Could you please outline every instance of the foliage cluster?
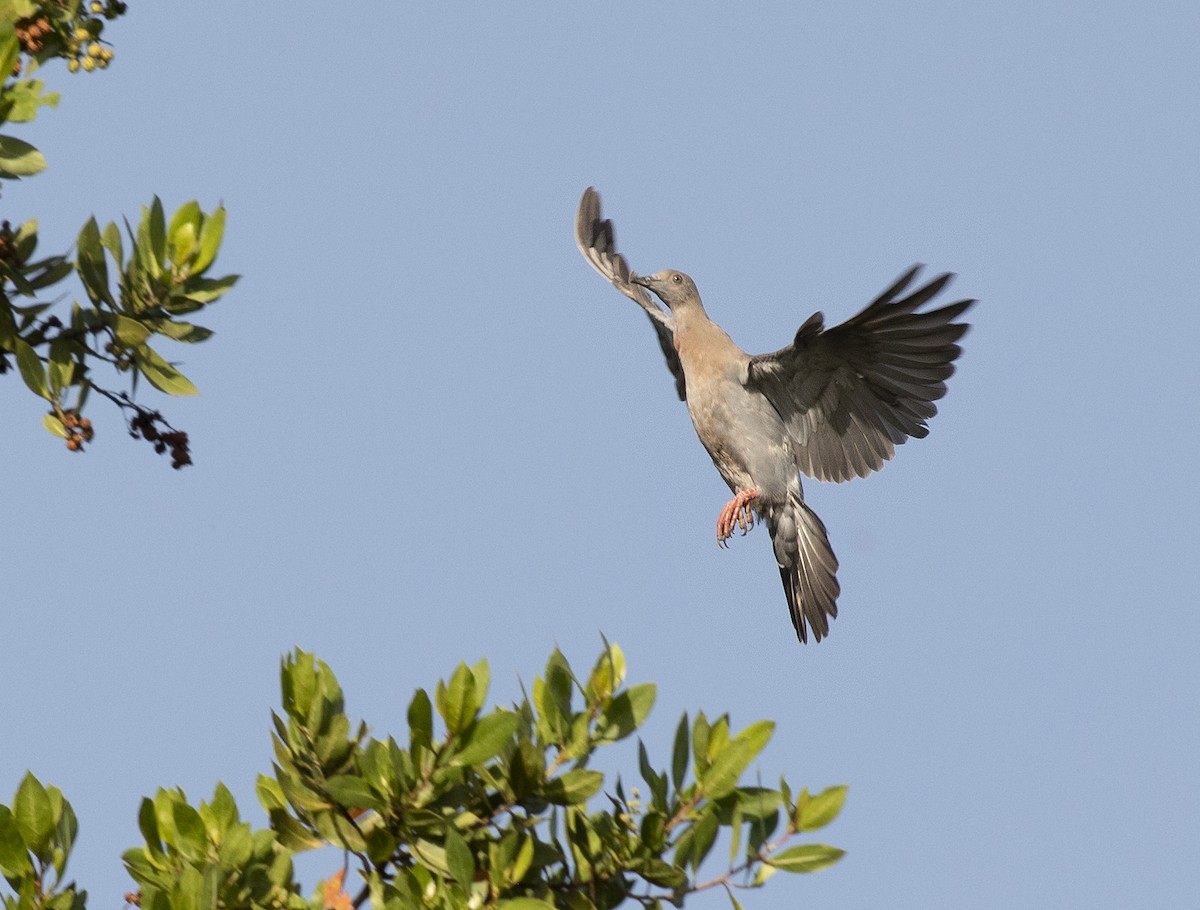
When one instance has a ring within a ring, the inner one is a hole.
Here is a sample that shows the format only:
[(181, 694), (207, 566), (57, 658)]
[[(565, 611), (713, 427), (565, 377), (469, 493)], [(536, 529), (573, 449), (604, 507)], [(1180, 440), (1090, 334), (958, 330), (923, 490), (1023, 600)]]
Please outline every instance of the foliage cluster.
[[(233, 287), (238, 276), (210, 276), (224, 234), (225, 208), (206, 214), (194, 200), (183, 205), (168, 219), (158, 198), (143, 209), (136, 229), (125, 221), (125, 236), (114, 222), (102, 228), (91, 217), (79, 232), (74, 258), (56, 254), (37, 259), (38, 223), (31, 219), (14, 228), (8, 220), (0, 221), (0, 375), (15, 367), (28, 389), (48, 404), (43, 425), (72, 451), (82, 451), (96, 431), (85, 411), (90, 393), (98, 393), (123, 409), (131, 435), (148, 440), (161, 455), (169, 451), (175, 468), (191, 463), (188, 435), (170, 425), (161, 414), (134, 401), (140, 379), (169, 395), (195, 395), (195, 385), (148, 343), (154, 336), (188, 344), (205, 341), (213, 332), (181, 318), (206, 308)], [(35, 2), (31, 0), (0, 0), (0, 72), (8, 74), (0, 90), (0, 124), (32, 122), (41, 106), (55, 106), (59, 98), (31, 75), (47, 59), (64, 58), (72, 69), (106, 66), (113, 55), (100, 39), (106, 22), (124, 13), (124, 3)], [(0, 135), (0, 179), (15, 180), (31, 177), (46, 168), (41, 151), (13, 135)], [(39, 297), (75, 273), (87, 297), (60, 312)], [(118, 379), (116, 389), (98, 379), (97, 367), (105, 364)]]
[[(202, 908), (343, 908), (365, 904), (387, 910), (456, 910), (460, 908), (608, 910), (630, 901), (648, 909), (682, 905), (695, 892), (723, 887), (737, 909), (736, 890), (759, 888), (776, 872), (813, 872), (837, 862), (843, 851), (820, 843), (790, 843), (797, 835), (825, 827), (842, 808), (846, 788), (796, 792), (782, 779), (776, 789), (741, 781), (771, 736), (773, 724), (761, 720), (735, 733), (727, 716), (680, 718), (667, 767), (656, 766), (642, 741), (636, 746), (641, 781), (636, 788), (591, 767), (600, 751), (632, 736), (646, 720), (656, 697), (653, 683), (625, 686), (625, 661), (619, 646), (607, 645), (586, 677), (580, 679), (557, 649), (527, 695), (510, 707), (486, 709), (490, 679), (487, 662), (459, 666), (430, 693), (419, 688), (407, 704), (407, 736), (377, 738), (345, 714), (342, 688), (328, 666), (302, 650), (286, 657), (281, 668), (282, 712), (273, 715), (274, 774), (259, 776), (256, 790), (270, 826), (256, 830), (242, 820), (230, 790), (219, 783), (211, 800), (193, 806), (181, 790), (162, 790), (143, 802), (137, 818), (145, 843), (123, 854), (138, 890), (131, 897), (145, 910), (198, 910)], [(82, 910), (84, 895), (71, 884), (59, 886), (76, 829), (75, 815), (59, 792), (26, 776), (10, 808), (0, 807), (0, 868), (15, 893), (4, 905), (11, 910)], [(312, 898), (302, 897), (293, 872), (293, 855), (325, 846), (341, 850), (342, 865)]]

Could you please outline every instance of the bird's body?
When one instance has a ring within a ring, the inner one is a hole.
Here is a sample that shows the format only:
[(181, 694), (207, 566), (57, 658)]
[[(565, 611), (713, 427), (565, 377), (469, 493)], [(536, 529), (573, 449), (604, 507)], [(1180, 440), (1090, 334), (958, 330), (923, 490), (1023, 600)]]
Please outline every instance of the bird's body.
[[(718, 517), (717, 540), (723, 544), (739, 525), (745, 533), (756, 513), (767, 523), (797, 636), (804, 643), (809, 627), (818, 641), (829, 632), (829, 619), (837, 616), (837, 563), (822, 522), (804, 502), (799, 473), (837, 482), (877, 470), (909, 436), (923, 436), (960, 350), (955, 342), (968, 327), (952, 321), (974, 302), (966, 299), (927, 313), (914, 312), (946, 286), (947, 274), (897, 300), (918, 272), (912, 269), (857, 316), (826, 332), (820, 312), (802, 324), (792, 345), (771, 354), (749, 355), (708, 317), (692, 278), (672, 269), (639, 278), (616, 250), (612, 223), (600, 218), (599, 195), (590, 187), (582, 197), (576, 222), (576, 242), (592, 266), (648, 313), (699, 438), (735, 496)], [(644, 291), (649, 288), (670, 309), (668, 315)]]

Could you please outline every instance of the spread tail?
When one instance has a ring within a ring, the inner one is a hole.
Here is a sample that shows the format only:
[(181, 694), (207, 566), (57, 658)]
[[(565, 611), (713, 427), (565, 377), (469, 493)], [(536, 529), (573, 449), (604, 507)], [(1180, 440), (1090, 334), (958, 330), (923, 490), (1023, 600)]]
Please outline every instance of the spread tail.
[(807, 628), (811, 627), (816, 642), (829, 634), (829, 620), (837, 616), (836, 602), (840, 589), (836, 576), (838, 562), (830, 546), (825, 527), (820, 519), (795, 492), (790, 492), (786, 503), (766, 510), (766, 516), (793, 624), (800, 642), (807, 643)]

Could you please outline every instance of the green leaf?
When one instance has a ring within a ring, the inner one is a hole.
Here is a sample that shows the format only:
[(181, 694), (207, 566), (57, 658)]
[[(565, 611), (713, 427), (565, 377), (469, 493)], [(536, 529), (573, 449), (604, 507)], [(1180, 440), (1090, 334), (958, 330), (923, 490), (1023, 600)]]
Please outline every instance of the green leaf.
[(451, 826), (446, 829), (445, 849), (446, 861), (451, 875), (463, 888), (469, 888), (474, 879), (475, 871), (475, 862), (470, 848), (463, 837)]
[(533, 861), (535, 850), (534, 838), (524, 834), (515, 857), (506, 872), (506, 877), (509, 883), (514, 884), (522, 880), (528, 871)]
[(200, 277), (191, 277), (178, 286), (178, 290), (172, 289), (172, 299), (164, 304), (164, 308), (170, 312), (190, 311), (197, 308), (186, 303), (176, 303), (174, 297), (180, 296), (191, 302), (203, 304), (211, 302), (222, 296), (236, 284), (240, 277), (235, 274), (216, 279)]
[(0, 874), (12, 879), (33, 875), (33, 866), (17, 822), (10, 809), (0, 803)]
[(104, 251), (98, 226), (95, 218), (91, 216), (81, 229), (76, 242), (77, 253), (76, 260), (76, 267), (90, 299), (94, 302), (105, 301), (111, 306), (116, 306), (111, 293)]
[(121, 314), (112, 314), (112, 322), (114, 333), (119, 344), (125, 347), (135, 348), (145, 343), (151, 333), (151, 329), (140, 321)]
[(571, 805), (584, 802), (598, 792), (603, 783), (603, 774), (598, 771), (583, 769), (574, 769), (548, 781), (543, 790), (543, 794), (548, 801), (561, 805)]
[(67, 258), (55, 256), (27, 266), (25, 274), (30, 290), (40, 290), (63, 280), (73, 271), (73, 265)]
[(11, 136), (0, 135), (0, 179), (17, 179), (38, 173), (46, 168), (47, 164), (43, 155), (31, 144)]
[(143, 345), (134, 349), (134, 356), (138, 370), (157, 388), (168, 394), (179, 396), (194, 395), (198, 394), (196, 387), (181, 373), (148, 346)]
[(119, 268), (124, 263), (123, 246), (120, 230), (114, 222), (109, 222), (101, 233), (101, 244), (112, 256)]
[(276, 809), (283, 810), (287, 809), (287, 801), (277, 781), (260, 773), (256, 780), (256, 794), (260, 803), (264, 809), (269, 812)]
[(238, 821), (238, 813), (235, 800), (231, 792), (222, 782), (218, 782), (214, 790), (213, 800), (208, 805), (208, 811), (212, 818), (218, 833), (228, 832)]
[(0, 72), (6, 81), (13, 69), (20, 51), (20, 44), (15, 34), (14, 21), (23, 17), (23, 13), (15, 9), (4, 9), (4, 18), (0, 20)]
[(522, 896), (516, 898), (500, 900), (495, 904), (496, 910), (555, 910), (555, 905), (535, 898)]
[(13, 800), (12, 810), (25, 845), (37, 858), (43, 858), (56, 824), (50, 798), (47, 791), (32, 773), (27, 772), (18, 788)]
[(686, 777), (689, 754), (689, 729), (688, 716), (686, 711), (681, 717), (674, 739), (672, 758), (672, 779), (677, 790), (682, 788)]
[(824, 869), (841, 859), (845, 854), (844, 850), (821, 844), (806, 844), (792, 847), (768, 858), (767, 862), (773, 867), (783, 871), (797, 873), (808, 873)]
[(190, 228), (193, 243), (199, 230), (202, 216), (197, 200), (192, 200), (180, 206), (173, 215), (167, 229), (167, 234), (170, 243), (177, 244), (176, 238), (179, 232)]
[[(6, 102), (12, 104), (5, 119), (11, 122), (29, 122), (35, 120), (39, 107), (44, 106), (56, 107), (60, 99), (59, 93), (43, 93), (44, 83), (39, 80), (29, 79), (7, 86), (4, 93)], [(0, 69), (0, 72), (8, 72), (11, 70)]]
[(435, 695), (438, 712), (451, 734), (457, 734), (472, 723), (478, 707), (476, 699), (474, 675), (464, 663), (460, 663), (452, 675), (448, 685), (439, 682)]
[(467, 731), (462, 748), (453, 756), (453, 763), (459, 765), (473, 765), (485, 762), (498, 754), (511, 739), (519, 726), (520, 719), (517, 714), (507, 711), (497, 711), (480, 719)]
[(766, 744), (774, 730), (774, 723), (769, 721), (758, 721), (741, 732), (714, 756), (711, 765), (700, 779), (699, 783), (703, 792), (713, 799), (720, 799), (733, 791), (741, 775)]
[(378, 796), (372, 792), (370, 788), (362, 778), (352, 775), (337, 775), (325, 781), (325, 789), (336, 803), (347, 809), (380, 809), (380, 802)]
[(69, 387), (74, 376), (75, 362), (73, 355), (76, 343), (70, 339), (59, 337), (50, 343), (48, 373), (50, 386), (55, 398), (59, 398), (62, 392)]
[(635, 870), (638, 875), (650, 883), (674, 890), (682, 888), (687, 884), (687, 874), (685, 870), (656, 857), (652, 857), (644, 862), (641, 867)]
[(428, 695), (424, 689), (417, 689), (408, 707), (407, 718), (410, 729), (410, 746), (414, 754), (414, 759), (418, 748), (431, 749), (433, 732), (432, 725), (432, 706)]
[(43, 424), (47, 431), (52, 434), (65, 439), (70, 435), (65, 428), (61, 420), (53, 413), (48, 413), (43, 416)]
[(205, 858), (208, 846), (207, 830), (199, 813), (191, 806), (179, 799), (172, 804), (172, 815), (177, 836), (175, 846), (184, 856), (192, 860), (201, 860)]
[(699, 869), (711, 850), (718, 832), (719, 824), (715, 810), (711, 805), (694, 825), (693, 844), (690, 859), (694, 871)]
[(622, 651), (618, 645), (611, 643), (598, 659), (589, 677), (586, 687), (589, 705), (595, 705), (608, 699), (620, 686), (624, 680), (626, 672), (626, 661)]
[[(159, 198), (154, 195), (150, 209), (143, 209), (143, 222), (146, 226), (146, 235), (150, 253), (156, 266), (161, 266), (165, 259), (166, 253), (166, 237), (163, 207)], [(161, 270), (159, 267), (154, 273), (157, 277)]]
[(656, 696), (656, 686), (652, 683), (643, 683), (624, 691), (612, 698), (601, 712), (597, 725), (597, 741), (602, 742), (614, 742), (624, 738), (634, 732), (645, 720), (653, 706)]
[(141, 321), (154, 332), (184, 343), (198, 343), (206, 340), (213, 335), (212, 331), (204, 327), (185, 322), (173, 320), (166, 317), (146, 317)]
[(694, 772), (697, 778), (701, 777), (711, 763), (708, 754), (708, 746), (711, 729), (708, 721), (703, 711), (699, 711), (694, 722), (692, 733), (694, 768)]
[(219, 206), (213, 213), (204, 219), (200, 232), (199, 247), (196, 257), (191, 266), (192, 275), (200, 275), (209, 268), (215, 259), (222, 241), (225, 228), (226, 212), (224, 206)]
[(832, 822), (842, 810), (847, 794), (847, 786), (841, 785), (828, 788), (815, 796), (808, 796), (807, 790), (803, 790), (798, 800), (796, 810), (793, 816), (793, 821), (798, 831), (809, 831), (816, 830)]
[(21, 376), (28, 388), (40, 397), (51, 400), (47, 382), (46, 372), (39, 357), (32, 347), (24, 339), (17, 338), (14, 343), (16, 356)]

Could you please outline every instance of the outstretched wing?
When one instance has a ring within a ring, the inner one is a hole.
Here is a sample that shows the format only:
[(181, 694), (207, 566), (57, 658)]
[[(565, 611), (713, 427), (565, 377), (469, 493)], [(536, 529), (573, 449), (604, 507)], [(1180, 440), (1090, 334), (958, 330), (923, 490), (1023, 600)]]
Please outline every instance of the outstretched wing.
[(794, 442), (799, 470), (819, 480), (839, 481), (870, 475), (894, 455), (895, 447), (911, 437), (922, 438), (928, 434), (926, 421), (937, 412), (933, 402), (945, 396), (945, 381), (954, 371), (954, 361), (962, 350), (956, 343), (970, 326), (954, 321), (976, 301), (965, 299), (922, 314), (915, 311), (936, 296), (954, 276), (946, 273), (900, 299), (920, 270), (919, 264), (904, 274), (859, 314), (830, 330), (824, 330), (822, 313), (816, 313), (801, 326), (792, 345), (774, 353), (751, 357), (745, 385), (763, 392), (782, 417)]
[(680, 400), (686, 400), (686, 388), (683, 370), (674, 345), (671, 317), (653, 299), (646, 289), (632, 282), (634, 275), (623, 256), (616, 251), (614, 229), (610, 220), (602, 219), (600, 196), (594, 188), (590, 187), (583, 192), (576, 217), (575, 234), (578, 247), (589, 264), (615, 287), (645, 310), (654, 328), (667, 365), (674, 377)]

